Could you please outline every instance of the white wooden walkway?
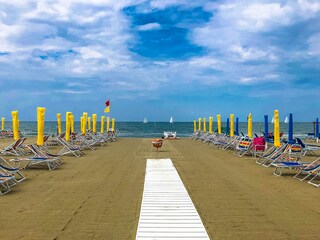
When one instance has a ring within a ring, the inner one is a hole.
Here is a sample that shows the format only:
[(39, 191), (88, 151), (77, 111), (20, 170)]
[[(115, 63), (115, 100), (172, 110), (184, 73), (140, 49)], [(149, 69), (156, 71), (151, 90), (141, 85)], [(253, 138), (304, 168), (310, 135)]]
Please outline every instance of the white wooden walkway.
[(176, 240), (181, 239), (192, 240), (208, 240), (209, 238), (198, 213), (175, 168), (170, 159), (148, 159), (147, 163), (145, 179), (143, 196), (139, 222), (136, 238), (138, 240), (155, 240), (159, 239), (164, 240), (172, 239)]

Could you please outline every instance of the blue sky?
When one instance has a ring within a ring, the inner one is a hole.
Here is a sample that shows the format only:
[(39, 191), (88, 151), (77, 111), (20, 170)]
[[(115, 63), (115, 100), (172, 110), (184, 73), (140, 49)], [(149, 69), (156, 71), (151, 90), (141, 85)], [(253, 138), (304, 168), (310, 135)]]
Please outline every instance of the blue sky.
[(102, 115), (105, 101), (111, 98), (111, 115), (121, 121), (142, 121), (145, 116), (150, 121), (168, 121), (171, 115), (177, 121), (191, 121), (199, 117), (207, 117), (222, 114), (223, 120), (232, 112), (244, 122), (248, 113), (252, 112), (254, 121), (262, 121), (264, 114), (272, 114), (274, 109), (279, 109), (281, 118), (292, 112), (296, 121), (311, 121), (320, 116), (320, 2), (316, 0), (292, 0), (288, 1), (250, 0), (198, 1), (180, 0), (56, 0), (40, 1), (0, 0), (0, 114), (11, 120), (11, 110), (19, 110), (20, 120), (36, 120), (36, 106), (47, 107), (46, 119), (55, 120), (56, 112), (72, 111), (77, 118), (85, 111)]

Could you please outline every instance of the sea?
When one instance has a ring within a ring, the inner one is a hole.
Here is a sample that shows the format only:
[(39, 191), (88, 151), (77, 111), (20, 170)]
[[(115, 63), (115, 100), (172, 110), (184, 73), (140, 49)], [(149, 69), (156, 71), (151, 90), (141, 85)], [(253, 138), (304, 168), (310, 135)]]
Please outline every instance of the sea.
[[(182, 138), (190, 136), (193, 132), (193, 122), (176, 122), (172, 123), (166, 122), (150, 122), (146, 123), (140, 122), (116, 122), (116, 131), (119, 137), (126, 137), (149, 138), (158, 138), (162, 137), (164, 131), (170, 131), (177, 132), (177, 136)], [(299, 137), (303, 139), (310, 137), (310, 133), (314, 133), (314, 126), (312, 122), (298, 122), (293, 124), (294, 133), (294, 137)], [(33, 121), (20, 121), (20, 130), (27, 136), (33, 136), (37, 135), (37, 122)], [(45, 134), (52, 135), (57, 135), (57, 125), (56, 121), (45, 121)], [(261, 135), (264, 130), (264, 122), (253, 122), (253, 130), (257, 135)], [(280, 125), (281, 132), (283, 132), (283, 137), (286, 137), (288, 132), (288, 124), (282, 122)], [(239, 132), (247, 133), (247, 122), (239, 122)], [(75, 130), (80, 132), (80, 122), (75, 122)], [(273, 124), (269, 122), (268, 129), (269, 127), (269, 132), (273, 132)], [(11, 125), (6, 121), (6, 128), (11, 129)], [(97, 130), (100, 131), (100, 122), (97, 122)], [(214, 123), (213, 126), (214, 131), (216, 131), (217, 127), (216, 123)], [(226, 130), (226, 124), (222, 122), (222, 128)], [(62, 122), (62, 126), (66, 126), (64, 122)], [(207, 125), (207, 131), (208, 129), (208, 123)]]

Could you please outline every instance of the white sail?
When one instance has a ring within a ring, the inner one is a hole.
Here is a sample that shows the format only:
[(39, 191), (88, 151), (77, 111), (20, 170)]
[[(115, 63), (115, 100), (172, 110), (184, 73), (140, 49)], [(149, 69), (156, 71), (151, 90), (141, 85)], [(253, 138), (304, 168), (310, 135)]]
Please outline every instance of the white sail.
[(272, 124), (274, 124), (274, 116), (271, 121)]
[(286, 117), (284, 123), (288, 124), (289, 122), (288, 117)]
[(173, 118), (172, 115), (169, 122), (172, 123), (173, 123)]
[(143, 123), (146, 124), (148, 122), (146, 117), (145, 119), (144, 117)]

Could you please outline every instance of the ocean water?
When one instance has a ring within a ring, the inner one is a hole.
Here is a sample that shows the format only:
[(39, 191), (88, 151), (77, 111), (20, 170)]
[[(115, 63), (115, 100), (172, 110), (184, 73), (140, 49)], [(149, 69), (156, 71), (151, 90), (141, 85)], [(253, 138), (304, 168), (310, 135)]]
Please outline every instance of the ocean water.
[[(164, 131), (176, 131), (178, 137), (187, 137), (191, 135), (193, 131), (193, 122), (176, 122), (172, 124), (168, 122), (149, 122), (145, 124), (141, 122), (116, 122), (116, 131), (120, 137), (128, 137), (151, 138), (157, 138), (162, 137)], [(313, 133), (313, 123), (299, 122), (294, 124), (294, 135), (297, 137), (304, 138), (308, 137), (308, 133)], [(20, 121), (20, 129), (28, 136), (35, 136), (37, 133), (37, 122), (25, 121)], [(57, 123), (55, 122), (45, 121), (45, 133), (51, 135), (57, 133)], [(264, 123), (260, 122), (253, 122), (253, 131), (259, 135), (264, 131)], [(246, 134), (247, 130), (247, 122), (239, 122), (239, 132)], [(285, 137), (287, 136), (288, 128), (288, 124), (281, 123), (281, 132), (283, 132)], [(75, 122), (75, 130), (80, 132), (80, 122)], [(273, 124), (269, 123), (269, 132), (273, 132)], [(11, 125), (7, 121), (6, 125), (6, 129), (11, 129)], [(100, 131), (100, 121), (97, 124), (97, 130)], [(215, 122), (213, 125), (213, 129), (216, 130), (217, 126)], [(222, 123), (222, 127), (225, 129), (227, 123)], [(66, 123), (62, 123), (63, 129)], [(208, 123), (207, 125), (207, 131), (208, 129)]]

